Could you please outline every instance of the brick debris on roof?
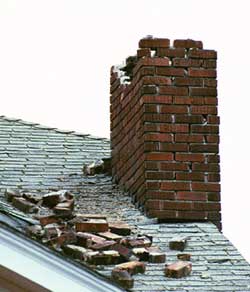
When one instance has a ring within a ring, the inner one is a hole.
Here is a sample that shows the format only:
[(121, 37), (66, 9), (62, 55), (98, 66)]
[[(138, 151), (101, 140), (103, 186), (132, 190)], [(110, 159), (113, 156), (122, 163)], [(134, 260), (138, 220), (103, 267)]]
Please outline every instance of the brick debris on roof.
[[(165, 278), (163, 271), (164, 264), (147, 264), (145, 274), (134, 275), (135, 282), (132, 291), (176, 291), (180, 292), (193, 291), (203, 292), (208, 291), (250, 291), (250, 266), (231, 243), (222, 235), (212, 223), (165, 223), (159, 224), (153, 219), (148, 219), (132, 204), (129, 196), (120, 190), (112, 182), (111, 178), (107, 175), (83, 176), (82, 171), (82, 165), (110, 155), (110, 145), (108, 140), (68, 131), (63, 131), (4, 117), (0, 117), (0, 200), (4, 201), (3, 195), (6, 188), (18, 189), (24, 191), (44, 194), (50, 190), (66, 189), (74, 193), (76, 200), (76, 210), (86, 213), (102, 213), (112, 220), (123, 220), (131, 225), (134, 233), (143, 233), (153, 236), (153, 242), (167, 253), (167, 264), (176, 261), (176, 255), (180, 252), (169, 249), (168, 244), (171, 238), (181, 235), (189, 238), (185, 253), (190, 253), (192, 256), (191, 260), (193, 267), (191, 275), (185, 278), (179, 279)], [(97, 266), (98, 272), (109, 277), (114, 266)]]

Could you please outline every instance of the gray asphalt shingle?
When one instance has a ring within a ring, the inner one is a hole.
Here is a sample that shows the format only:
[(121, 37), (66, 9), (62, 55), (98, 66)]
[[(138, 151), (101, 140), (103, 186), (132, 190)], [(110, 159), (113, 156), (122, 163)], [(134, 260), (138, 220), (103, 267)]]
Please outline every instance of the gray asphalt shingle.
[[(135, 284), (132, 291), (173, 291), (178, 292), (197, 291), (201, 292), (210, 291), (250, 291), (250, 266), (231, 243), (222, 235), (212, 223), (166, 223), (158, 224), (156, 220), (145, 217), (132, 203), (130, 197), (115, 186), (109, 176), (101, 175), (87, 177), (82, 174), (82, 166), (95, 160), (110, 156), (110, 144), (108, 140), (69, 131), (62, 131), (19, 120), (0, 117), (0, 200), (4, 201), (3, 195), (6, 188), (19, 189), (23, 191), (47, 193), (49, 190), (66, 189), (73, 192), (76, 197), (76, 210), (85, 212), (106, 214), (109, 218), (123, 220), (132, 225), (134, 232), (143, 233), (153, 236), (155, 244), (165, 251), (167, 256), (167, 264), (176, 261), (177, 251), (169, 250), (168, 245), (169, 240), (178, 235), (184, 235), (190, 237), (185, 252), (192, 254), (193, 271), (189, 277), (180, 279), (171, 279), (164, 276), (163, 270), (164, 264), (148, 264), (146, 273), (135, 275)], [(98, 272), (109, 277), (113, 266), (98, 267)]]

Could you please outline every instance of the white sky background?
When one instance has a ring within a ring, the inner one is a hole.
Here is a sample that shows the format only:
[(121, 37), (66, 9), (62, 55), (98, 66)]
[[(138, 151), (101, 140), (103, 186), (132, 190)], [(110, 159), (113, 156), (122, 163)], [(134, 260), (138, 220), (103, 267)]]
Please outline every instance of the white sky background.
[(99, 136), (109, 137), (109, 74), (111, 65), (120, 63), (128, 56), (136, 53), (139, 39), (147, 35), (158, 37), (166, 37), (172, 40), (178, 38), (190, 38), (203, 41), (204, 48), (218, 50), (219, 111), (221, 118), (221, 143), (220, 147), (222, 164), (222, 200), (224, 233), (250, 262), (249, 228), (250, 216), (250, 190), (249, 186), (250, 150), (250, 141), (249, 120), (250, 112), (249, 79), (250, 59), (248, 55), (250, 50), (250, 38), (249, 34), (250, 22), (248, 1), (212, 0), (208, 1), (160, 0), (93, 0), (89, 1), (79, 0), (0, 0), (0, 115), (10, 116), (61, 128), (74, 130)]

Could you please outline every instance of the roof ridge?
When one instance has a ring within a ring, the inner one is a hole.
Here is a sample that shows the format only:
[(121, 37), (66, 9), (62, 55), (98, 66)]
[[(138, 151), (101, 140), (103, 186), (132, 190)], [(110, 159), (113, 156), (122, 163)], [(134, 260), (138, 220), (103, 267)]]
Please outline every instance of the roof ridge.
[(93, 139), (106, 141), (108, 142), (110, 141), (108, 138), (96, 136), (90, 134), (86, 134), (76, 131), (71, 130), (67, 130), (59, 129), (55, 127), (46, 126), (39, 123), (32, 122), (26, 121), (20, 118), (14, 118), (8, 117), (4, 115), (0, 115), (0, 119), (11, 122), (17, 122), (17, 123), (29, 126), (36, 128), (54, 131), (58, 133), (76, 135), (74, 136), (83, 137), (88, 137)]

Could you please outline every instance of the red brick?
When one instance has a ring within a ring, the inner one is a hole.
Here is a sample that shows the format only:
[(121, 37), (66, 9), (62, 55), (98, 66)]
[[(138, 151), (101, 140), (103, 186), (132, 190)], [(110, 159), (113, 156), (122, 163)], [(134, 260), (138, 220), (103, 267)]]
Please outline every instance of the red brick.
[(97, 235), (101, 235), (99, 236), (103, 237), (108, 240), (120, 241), (121, 238), (122, 240), (122, 236), (116, 234), (109, 231), (105, 231), (107, 232), (102, 232)]
[(158, 170), (159, 168), (159, 163), (154, 161), (145, 161), (144, 164), (145, 169), (150, 170)]
[(218, 134), (219, 130), (219, 127), (216, 125), (191, 125), (191, 132), (194, 133), (202, 133), (207, 134), (211, 133), (214, 134)]
[(217, 107), (215, 106), (191, 106), (191, 114), (212, 114), (216, 115), (217, 113)]
[(219, 182), (220, 180), (220, 174), (218, 173), (209, 173), (208, 176), (208, 182)]
[(160, 151), (177, 152), (187, 152), (189, 148), (188, 144), (180, 143), (160, 143), (159, 148)]
[(209, 154), (211, 155), (207, 155), (207, 162), (210, 163), (219, 163), (220, 161), (220, 156), (216, 154)]
[(212, 202), (194, 202), (193, 205), (195, 210), (210, 211), (220, 211), (221, 207), (220, 208), (220, 203)]
[(137, 56), (138, 58), (145, 57), (145, 56), (150, 57), (151, 56), (151, 52), (149, 48), (145, 48), (143, 49), (138, 49), (137, 52)]
[(202, 173), (195, 172), (189, 173), (186, 172), (182, 173), (176, 173), (176, 180), (183, 180), (188, 181), (186, 180), (199, 181), (204, 181), (204, 174)]
[(146, 171), (145, 174), (145, 178), (147, 179), (164, 180), (169, 180), (174, 179), (174, 177), (173, 172), (168, 172), (152, 171)]
[(189, 170), (189, 166), (188, 163), (172, 162), (162, 162), (160, 165), (160, 169), (163, 170), (182, 171), (180, 170), (185, 171)]
[(171, 85), (172, 81), (171, 82), (171, 78), (166, 77), (154, 76), (146, 76), (141, 80), (143, 80), (143, 84), (146, 85)]
[(166, 277), (173, 278), (180, 278), (184, 277), (189, 276), (192, 270), (192, 264), (188, 262), (178, 261), (178, 262), (168, 265), (165, 268), (165, 273)]
[(141, 92), (142, 96), (144, 94), (155, 94), (157, 93), (157, 89), (155, 85), (145, 85), (141, 88)]
[(156, 73), (157, 75), (172, 76), (184, 76), (185, 74), (185, 70), (181, 68), (164, 67), (158, 67), (160, 68), (156, 68)]
[(175, 190), (179, 191), (184, 190), (182, 191), (188, 190), (186, 191), (190, 190), (190, 183), (186, 182), (161, 182), (161, 190), (168, 190), (170, 191)]
[(171, 49), (173, 48), (158, 48), (157, 51), (157, 56), (162, 57), (184, 57), (185, 55), (185, 49), (181, 48)]
[(197, 41), (190, 39), (176, 39), (178, 40), (174, 40), (173, 46), (176, 48), (187, 48), (187, 49), (191, 48), (195, 48), (202, 49), (203, 48), (203, 44), (202, 41)]
[(172, 102), (172, 96), (163, 95), (159, 96), (160, 95), (152, 96), (153, 95), (145, 96), (145, 95), (140, 99), (140, 103), (143, 104), (143, 103), (160, 104), (171, 104)]
[(173, 136), (172, 134), (158, 133), (147, 133), (145, 134), (144, 135), (144, 140), (146, 141), (150, 141), (167, 142), (172, 142), (173, 140)]
[(191, 259), (191, 254), (185, 253), (181, 254), (177, 254), (177, 258), (182, 261), (190, 261)]
[(203, 84), (203, 79), (199, 78), (195, 78), (181, 77), (176, 77), (174, 80), (174, 85), (179, 86), (202, 86)]
[(187, 106), (179, 105), (162, 105), (160, 109), (161, 113), (167, 113), (171, 114), (169, 113), (176, 114), (187, 114), (188, 112), (188, 108)]
[(156, 218), (164, 220), (165, 219), (176, 219), (177, 217), (177, 211), (175, 210), (146, 210), (146, 215), (149, 217), (153, 217), (153, 218), (157, 217)]
[(37, 213), (38, 211), (38, 207), (34, 204), (21, 197), (15, 197), (12, 199), (12, 203), (14, 207), (20, 210), (25, 213)]
[(121, 270), (125, 270), (129, 272), (129, 274), (133, 275), (139, 273), (144, 273), (146, 269), (146, 267), (145, 263), (137, 261), (132, 261), (124, 263), (123, 263), (116, 266), (116, 268), (119, 268)]
[(217, 80), (215, 79), (204, 79), (204, 86), (211, 87), (216, 87), (217, 85)]
[(169, 161), (173, 160), (173, 154), (171, 153), (159, 153), (155, 152), (157, 153), (146, 153), (145, 156), (145, 160), (152, 160), (161, 161), (161, 160), (165, 161), (165, 160)]
[(176, 153), (175, 155), (175, 159), (176, 161), (189, 162), (204, 162), (205, 159), (203, 154), (199, 154), (185, 153)]
[(207, 88), (201, 87), (193, 87), (189, 88), (189, 94), (192, 96), (217, 96), (217, 92), (216, 88), (206, 87)]
[(208, 163), (210, 164), (204, 163), (193, 163), (192, 166), (192, 170), (196, 171), (213, 172), (219, 172), (220, 170), (220, 168), (218, 164), (216, 163)]
[(220, 124), (220, 117), (216, 116), (211, 115), (213, 116), (208, 116), (207, 118), (207, 122), (210, 124)]
[(164, 132), (181, 133), (185, 133), (189, 132), (189, 125), (187, 124), (163, 124), (159, 126), (160, 130), (160, 132)]
[(190, 147), (190, 151), (193, 152), (211, 153), (218, 153), (219, 149), (218, 150), (218, 145), (204, 144), (191, 144)]
[(217, 59), (217, 52), (213, 50), (191, 50), (190, 52), (189, 50), (188, 56), (191, 58), (197, 58), (202, 59), (200, 58), (207, 59)]
[(147, 67), (145, 66), (141, 68), (139, 72), (140, 77), (144, 76), (153, 75), (154, 75), (155, 71), (155, 67)]
[(217, 64), (216, 59), (210, 60), (212, 59), (207, 59), (209, 60), (204, 60), (203, 63), (203, 67), (206, 68), (216, 68)]
[(177, 218), (180, 220), (190, 220), (192, 217), (192, 220), (207, 220), (207, 212), (205, 211), (179, 211), (178, 214)]
[(145, 195), (145, 199), (153, 199), (158, 200), (156, 199), (163, 200), (174, 200), (175, 198), (175, 192), (162, 191), (150, 190), (152, 191), (147, 191)]
[(173, 61), (173, 66), (178, 67), (186, 67), (184, 68), (191, 67), (201, 67), (202, 63), (202, 60), (194, 59), (178, 58), (174, 58)]
[(101, 243), (97, 243), (92, 245), (91, 248), (92, 249), (98, 251), (108, 250), (112, 250), (112, 248), (116, 243), (115, 241), (111, 240), (107, 240)]
[(201, 192), (188, 192), (184, 191), (186, 192), (177, 192), (176, 198), (177, 200), (192, 201), (206, 201), (207, 199), (207, 195), (205, 193)]
[(193, 68), (189, 68), (188, 71), (188, 76), (193, 77), (204, 77), (215, 78), (217, 74), (216, 75), (216, 70), (210, 69), (201, 69)]
[(192, 182), (191, 187), (192, 185), (192, 190), (195, 191), (203, 191), (212, 192), (216, 192), (220, 191), (220, 185), (217, 183), (206, 183)]
[(113, 249), (114, 250), (118, 252), (123, 259), (127, 261), (131, 259), (132, 254), (132, 250), (128, 248), (123, 245), (116, 243), (118, 244), (116, 244), (112, 247)]
[(197, 134), (197, 135), (181, 134), (175, 134), (175, 142), (182, 142), (193, 143), (191, 142), (196, 143), (194, 142), (200, 143), (204, 142), (204, 136), (202, 135)]
[(144, 107), (144, 113), (157, 113), (158, 109), (157, 111), (157, 105), (155, 104), (145, 104)]
[(183, 236), (179, 236), (181, 237), (176, 237), (171, 239), (169, 242), (169, 248), (172, 250), (176, 250), (183, 251), (185, 249), (187, 242), (187, 238)]
[(220, 201), (221, 197), (220, 199), (220, 193), (217, 193), (211, 192), (207, 194), (208, 196), (208, 201)]
[(160, 66), (166, 67), (164, 66), (169, 66), (169, 59), (167, 58), (159, 58), (155, 57), (153, 58), (149, 57), (145, 57), (141, 59), (138, 62), (134, 73), (136, 73), (138, 69), (142, 66), (157, 66), (162, 67)]
[(76, 231), (85, 232), (103, 232), (108, 231), (108, 224), (106, 220), (100, 219), (86, 219), (77, 217), (74, 221)]
[(153, 48), (151, 49), (160, 48), (169, 48), (170, 44), (170, 40), (169, 39), (157, 38), (144, 38), (146, 39), (141, 39), (139, 42), (139, 47), (142, 48)]
[(43, 216), (40, 216), (39, 219), (41, 225), (43, 226), (54, 223), (58, 223), (60, 220), (61, 219), (57, 217), (59, 216), (51, 215), (47, 215)]
[(126, 289), (132, 289), (134, 285), (134, 280), (131, 275), (130, 275), (128, 271), (119, 269), (120, 268), (114, 268), (111, 275), (112, 279), (118, 284), (125, 288)]
[(90, 233), (77, 232), (76, 234), (77, 240), (77, 245), (82, 246), (88, 248), (90, 248), (93, 244), (97, 244), (102, 243), (106, 240), (104, 238)]
[(111, 222), (113, 223), (109, 223), (109, 227), (111, 232), (119, 235), (130, 235), (131, 231), (131, 229), (129, 225), (127, 223), (123, 222)]
[(167, 123), (172, 122), (172, 116), (169, 114), (158, 114), (158, 113), (156, 114), (144, 113), (143, 117), (143, 121), (146, 122), (160, 122)]
[(166, 254), (162, 252), (161, 251), (156, 249), (155, 251), (153, 250), (149, 252), (149, 260), (147, 260), (151, 263), (165, 263), (166, 259)]
[(174, 96), (173, 99), (173, 103), (176, 104), (188, 105), (192, 104), (192, 101), (190, 97), (188, 96)]
[[(175, 122), (177, 123), (181, 123), (198, 124), (202, 124), (204, 121), (204, 119), (202, 115), (183, 115), (179, 114), (181, 115), (175, 115)], [(203, 141), (203, 138), (202, 139)]]
[(188, 88), (184, 87), (165, 86), (160, 86), (159, 89), (159, 94), (166, 94), (171, 95), (184, 96), (188, 95)]
[(218, 144), (220, 142), (219, 135), (207, 135), (206, 138), (207, 143), (217, 143)]

